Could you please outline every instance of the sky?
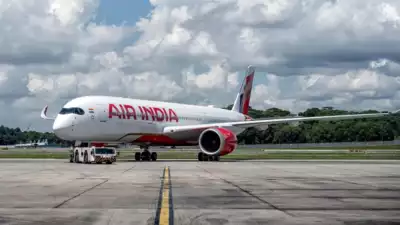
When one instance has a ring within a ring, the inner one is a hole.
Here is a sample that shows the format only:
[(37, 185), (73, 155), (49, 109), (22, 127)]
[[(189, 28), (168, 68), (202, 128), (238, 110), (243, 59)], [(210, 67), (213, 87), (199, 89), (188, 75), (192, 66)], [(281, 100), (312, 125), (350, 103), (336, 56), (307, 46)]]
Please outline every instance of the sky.
[(51, 131), (51, 121), (40, 120), (40, 111), (45, 105), (49, 105), (49, 114), (56, 114), (67, 101), (77, 96), (90, 95), (107, 95), (205, 105), (225, 106), (232, 104), (242, 81), (246, 67), (250, 64), (256, 67), (256, 74), (250, 103), (253, 108), (262, 109), (277, 107), (297, 113), (311, 107), (332, 107), (350, 110), (394, 110), (400, 108), (400, 1), (394, 0), (251, 0), (153, 0), (147, 1), (117, 0), (12, 0), (0, 2), (0, 125), (43, 131)]

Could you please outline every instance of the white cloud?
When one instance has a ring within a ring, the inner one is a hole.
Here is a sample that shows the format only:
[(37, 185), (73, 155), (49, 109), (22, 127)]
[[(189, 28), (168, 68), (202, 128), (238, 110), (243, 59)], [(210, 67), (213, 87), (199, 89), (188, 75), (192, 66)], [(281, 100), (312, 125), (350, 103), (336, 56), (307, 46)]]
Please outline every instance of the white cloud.
[[(257, 69), (251, 103), (255, 108), (280, 107), (297, 112), (308, 107), (332, 106), (351, 109), (394, 109), (399, 107), (400, 62), (400, 2), (395, 0), (378, 1), (372, 0), (324, 0), (252, 0), (212, 0), (200, 1), (178, 0), (150, 0), (154, 8), (149, 16), (138, 21), (136, 27), (114, 26), (94, 23), (93, 19), (99, 7), (99, 0), (14, 0), (0, 2), (0, 66), (0, 105), (9, 107), (0, 113), (1, 117), (0, 124), (24, 127), (31, 123), (34, 129), (48, 129), (52, 126), (39, 119), (40, 108), (47, 103), (55, 112), (69, 99), (78, 95), (102, 94), (198, 104), (208, 104), (223, 106), (233, 103), (246, 66), (253, 63)], [(9, 119), (10, 115), (19, 119)]]
[(190, 68), (186, 75), (187, 77), (187, 86), (191, 88), (197, 88), (203, 90), (203, 91), (208, 90), (213, 90), (223, 88), (230, 88), (235, 87), (238, 83), (231, 77), (237, 77), (236, 73), (229, 73), (225, 67), (224, 69), (224, 64), (218, 64), (216, 65), (208, 65), (211, 67), (209, 71), (201, 74), (195, 74), (193, 71), (193, 67)]

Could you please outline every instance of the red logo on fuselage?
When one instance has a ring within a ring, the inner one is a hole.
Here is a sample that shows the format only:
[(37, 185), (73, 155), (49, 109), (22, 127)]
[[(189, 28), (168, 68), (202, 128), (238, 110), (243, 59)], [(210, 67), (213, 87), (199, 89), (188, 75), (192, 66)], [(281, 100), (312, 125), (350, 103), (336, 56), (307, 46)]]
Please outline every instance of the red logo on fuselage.
[(123, 104), (109, 104), (109, 118), (116, 117), (120, 119), (131, 119), (137, 120), (140, 115), (141, 120), (149, 120), (163, 122), (161, 121), (170, 122), (174, 121), (179, 122), (176, 112), (172, 109), (167, 109), (158, 107), (142, 106), (137, 106), (136, 108), (131, 105)]

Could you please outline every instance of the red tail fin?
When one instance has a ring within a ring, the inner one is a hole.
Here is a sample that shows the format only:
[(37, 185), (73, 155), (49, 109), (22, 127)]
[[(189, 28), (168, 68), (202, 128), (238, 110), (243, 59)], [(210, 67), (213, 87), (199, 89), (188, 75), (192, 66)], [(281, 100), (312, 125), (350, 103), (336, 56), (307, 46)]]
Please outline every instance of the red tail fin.
[(247, 115), (249, 110), (249, 106), (252, 88), (253, 84), (253, 80), (255, 72), (254, 66), (249, 65), (247, 71), (246, 70), (246, 75), (243, 81), (240, 89), (233, 106), (231, 111), (236, 111), (241, 113), (245, 115)]

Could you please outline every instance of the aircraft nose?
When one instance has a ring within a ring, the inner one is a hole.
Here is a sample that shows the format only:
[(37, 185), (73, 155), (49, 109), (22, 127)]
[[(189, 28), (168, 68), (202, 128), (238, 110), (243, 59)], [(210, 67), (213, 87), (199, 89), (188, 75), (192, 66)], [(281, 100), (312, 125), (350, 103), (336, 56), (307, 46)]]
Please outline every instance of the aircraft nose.
[(71, 125), (72, 125), (67, 118), (63, 118), (57, 117), (54, 122), (53, 127), (53, 131), (57, 137), (64, 139), (67, 139), (69, 135), (71, 129)]

